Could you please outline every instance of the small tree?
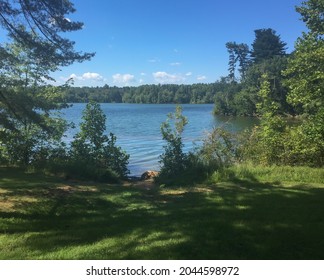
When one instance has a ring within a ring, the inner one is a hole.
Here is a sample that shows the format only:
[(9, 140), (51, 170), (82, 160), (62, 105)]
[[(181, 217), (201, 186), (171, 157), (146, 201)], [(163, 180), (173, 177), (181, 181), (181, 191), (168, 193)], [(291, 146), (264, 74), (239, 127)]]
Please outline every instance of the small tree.
[(80, 132), (75, 135), (74, 140), (71, 145), (71, 156), (73, 163), (78, 167), (83, 166), (84, 171), (83, 175), (92, 178), (102, 180), (110, 179), (114, 173), (119, 177), (126, 177), (129, 172), (127, 167), (129, 156), (120, 147), (116, 146), (116, 136), (112, 133), (108, 136), (104, 134), (106, 130), (106, 117), (98, 103), (89, 102), (83, 112), (83, 121), (80, 125)]
[(166, 121), (162, 123), (161, 128), (162, 137), (167, 143), (164, 147), (164, 153), (159, 157), (161, 158), (160, 163), (161, 165), (160, 178), (166, 178), (164, 179), (172, 178), (181, 174), (185, 170), (187, 159), (187, 155), (183, 152), (183, 148), (182, 135), (185, 126), (188, 122), (187, 118), (182, 115), (182, 108), (179, 106), (177, 106), (175, 112), (176, 113), (169, 113)]
[(195, 156), (196, 158), (203, 168), (205, 173), (209, 174), (218, 170), (222, 169), (231, 165), (235, 162), (237, 154), (238, 145), (236, 137), (234, 134), (222, 127), (217, 127), (212, 130), (205, 135), (202, 145), (197, 150)]
[(248, 57), (249, 53), (249, 49), (248, 45), (244, 44), (238, 44), (235, 42), (228, 42), (227, 44), (226, 42), (226, 47), (229, 54), (229, 64), (228, 62), (229, 68), (228, 67), (229, 72), (229, 76), (228, 76), (231, 82), (235, 82), (236, 79), (235, 76), (236, 65), (238, 61), (239, 63), (239, 71), (241, 75), (241, 79), (245, 79), (245, 74), (247, 70), (249, 62), (249, 58)]
[(256, 106), (257, 108), (257, 112), (260, 116), (260, 126), (256, 126), (252, 132), (247, 143), (247, 147), (244, 148), (247, 158), (258, 163), (265, 164), (277, 164), (281, 163), (284, 150), (284, 134), (286, 125), (281, 116), (278, 114), (279, 104), (271, 98), (271, 89), (268, 75), (262, 75), (262, 81), (260, 90), (258, 94), (260, 101)]

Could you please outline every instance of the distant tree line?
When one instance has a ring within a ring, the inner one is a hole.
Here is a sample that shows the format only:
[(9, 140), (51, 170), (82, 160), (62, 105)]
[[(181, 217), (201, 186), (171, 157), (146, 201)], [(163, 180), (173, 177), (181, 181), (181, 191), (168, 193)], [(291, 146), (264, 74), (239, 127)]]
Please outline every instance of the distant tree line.
[(174, 84), (144, 85), (136, 87), (119, 87), (113, 86), (113, 87), (106, 85), (102, 87), (70, 87), (65, 90), (64, 95), (64, 101), (70, 103), (85, 103), (91, 100), (100, 103), (138, 103), (161, 104), (172, 103), (183, 104), (192, 103), (190, 104), (214, 103), (217, 95), (220, 95), (227, 90), (226, 88), (231, 86), (226, 79), (222, 79), (214, 83), (207, 84), (179, 85)]
[(186, 104), (216, 103), (214, 113), (220, 115), (243, 116), (258, 116), (257, 105), (261, 100), (259, 93), (263, 79), (264, 74), (267, 74), (270, 83), (272, 99), (279, 104), (279, 112), (283, 114), (295, 115), (301, 113), (298, 109), (292, 106), (287, 101), (288, 88), (285, 83), (287, 77), (283, 75), (288, 65), (288, 60), (293, 54), (286, 54), (286, 43), (282, 41), (279, 35), (271, 28), (255, 30), (255, 39), (250, 48), (246, 43), (227, 42), (226, 47), (229, 53), (228, 76), (222, 77), (216, 82), (208, 84), (176, 85), (174, 84), (144, 85), (136, 87), (113, 87), (106, 85), (102, 87), (69, 87), (65, 89), (63, 96), (64, 102), (71, 103), (85, 103), (91, 100), (101, 103), (138, 103), (161, 104), (169, 103)]

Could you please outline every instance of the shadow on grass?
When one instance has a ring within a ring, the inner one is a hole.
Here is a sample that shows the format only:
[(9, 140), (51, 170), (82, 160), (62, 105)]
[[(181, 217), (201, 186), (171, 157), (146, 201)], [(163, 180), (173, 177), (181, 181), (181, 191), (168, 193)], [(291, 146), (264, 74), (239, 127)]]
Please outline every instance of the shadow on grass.
[(245, 180), (233, 177), (230, 182), (187, 189), (181, 188), (145, 190), (115, 185), (77, 183), (58, 181), (52, 178), (28, 175), (17, 172), (12, 173), (1, 170), (0, 189), (0, 259), (7, 259), (324, 259), (324, 242), (322, 236), (324, 232), (324, 189), (302, 185), (285, 187), (277, 183), (262, 183), (252, 178)]

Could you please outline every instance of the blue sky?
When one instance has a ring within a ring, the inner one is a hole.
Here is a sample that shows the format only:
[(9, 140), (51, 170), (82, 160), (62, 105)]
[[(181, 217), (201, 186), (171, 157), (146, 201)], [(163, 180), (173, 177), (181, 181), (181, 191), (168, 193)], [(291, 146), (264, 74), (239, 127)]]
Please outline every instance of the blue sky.
[(302, 0), (225, 0), (103, 0), (86, 1), (74, 1), (77, 11), (67, 17), (84, 22), (84, 29), (65, 35), (76, 42), (76, 50), (83, 51), (96, 52), (96, 56), (90, 61), (71, 65), (54, 74), (57, 83), (61, 84), (69, 78), (74, 78), (74, 86), (102, 86), (106, 84), (113, 86), (137, 86), (142, 84), (175, 83), (179, 84), (206, 83), (214, 82), (222, 76), (227, 76), (228, 54), (225, 45), (229, 40), (250, 45), (254, 39), (254, 30), (262, 28), (273, 28), (287, 44), (288, 52), (292, 52), (296, 39), (305, 30), (305, 25), (299, 20), (300, 16), (295, 10), (295, 6), (301, 4)]

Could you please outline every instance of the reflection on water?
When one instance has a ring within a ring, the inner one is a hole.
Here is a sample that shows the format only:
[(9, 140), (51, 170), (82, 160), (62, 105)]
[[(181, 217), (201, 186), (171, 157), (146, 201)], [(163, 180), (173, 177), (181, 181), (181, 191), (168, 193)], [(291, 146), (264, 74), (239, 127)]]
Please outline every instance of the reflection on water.
[(254, 125), (258, 124), (259, 120), (255, 118), (251, 117), (240, 117), (222, 116), (214, 116), (215, 121), (218, 125), (220, 124), (227, 128), (228, 129), (234, 132), (238, 132), (243, 130), (252, 128)]
[[(107, 117), (107, 128), (108, 132), (113, 132), (117, 137), (117, 144), (130, 154), (130, 159), (129, 168), (132, 176), (137, 176), (150, 169), (159, 170), (159, 157), (163, 152), (163, 146), (165, 143), (162, 139), (160, 129), (161, 123), (165, 121), (168, 113), (175, 111), (175, 104), (112, 104), (100, 104)], [(183, 111), (183, 115), (187, 117), (189, 122), (185, 129), (183, 136), (186, 151), (190, 150), (193, 146), (193, 142), (199, 143), (205, 132), (215, 127), (223, 126), (232, 131), (239, 131), (243, 129), (251, 127), (256, 123), (255, 119), (242, 117), (236, 118), (213, 116), (213, 104), (201, 104), (197, 105), (189, 104), (182, 105)], [(82, 119), (82, 112), (86, 104), (73, 104), (73, 106), (64, 110), (65, 118), (69, 121), (75, 123), (76, 128), (68, 131), (66, 141), (69, 142), (73, 139), (73, 135), (78, 131), (78, 125)]]

